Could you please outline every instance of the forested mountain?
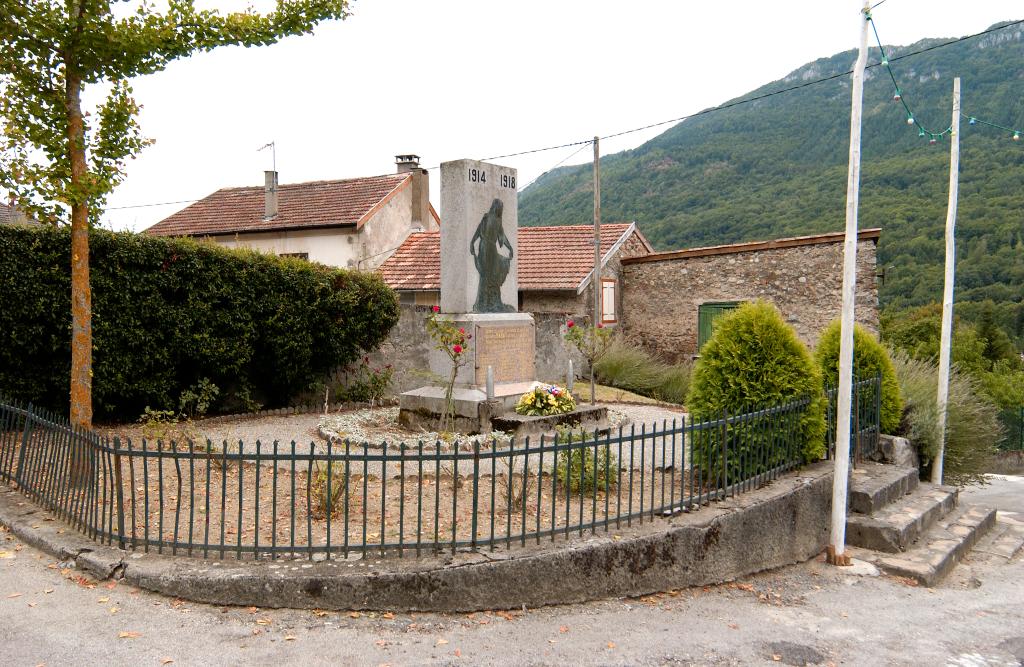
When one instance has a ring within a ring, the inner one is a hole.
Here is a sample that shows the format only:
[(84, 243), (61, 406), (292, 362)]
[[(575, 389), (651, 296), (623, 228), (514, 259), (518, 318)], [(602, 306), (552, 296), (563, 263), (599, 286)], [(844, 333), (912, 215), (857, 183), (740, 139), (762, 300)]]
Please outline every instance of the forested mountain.
[[(850, 78), (844, 77), (687, 120), (637, 148), (602, 159), (602, 207), (604, 220), (635, 220), (659, 250), (843, 230), (849, 134)], [(1013, 141), (1010, 133), (967, 122), (970, 116), (1017, 129), (1024, 127), (1024, 31), (1020, 25), (902, 59), (896, 58), (949, 40), (932, 38), (906, 47), (886, 47), (904, 96), (919, 121), (936, 133), (949, 127), (953, 76), (962, 78), (962, 122), (957, 281), (958, 302), (996, 301), (998, 322), (1021, 343), (1024, 330), (1024, 140)], [(949, 151), (948, 135), (933, 145), (908, 124), (903, 106), (893, 101), (894, 86), (886, 71), (878, 65), (867, 70), (864, 97), (860, 227), (882, 227), (878, 268), (886, 273), (880, 296), (884, 307), (901, 308), (941, 299)], [(584, 165), (553, 170), (521, 193), (519, 219), (523, 225), (578, 224), (592, 217), (591, 167)], [(749, 98), (850, 70), (857, 54), (853, 50), (813, 62), (739, 99)], [(970, 319), (973, 305), (966, 302), (958, 312)], [(878, 49), (872, 49), (868, 65), (880, 61)]]

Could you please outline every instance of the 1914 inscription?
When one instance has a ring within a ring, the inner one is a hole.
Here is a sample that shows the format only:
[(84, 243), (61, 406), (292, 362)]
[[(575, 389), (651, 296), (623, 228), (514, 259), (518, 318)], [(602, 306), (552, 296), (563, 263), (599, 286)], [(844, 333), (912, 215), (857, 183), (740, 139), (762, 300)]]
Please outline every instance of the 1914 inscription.
[(492, 366), (495, 383), (525, 382), (533, 380), (534, 366), (534, 327), (527, 325), (515, 325), (513, 326), (478, 326), (476, 338), (477, 347), (476, 356), (476, 385), (483, 386), (486, 382), (487, 367)]

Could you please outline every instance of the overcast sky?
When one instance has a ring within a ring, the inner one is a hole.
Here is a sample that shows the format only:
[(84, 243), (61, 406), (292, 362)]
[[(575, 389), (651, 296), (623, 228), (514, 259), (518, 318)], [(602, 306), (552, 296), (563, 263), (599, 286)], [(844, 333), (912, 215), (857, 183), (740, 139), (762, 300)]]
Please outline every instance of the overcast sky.
[[(134, 81), (144, 134), (157, 142), (129, 164), (128, 177), (110, 199), (103, 227), (142, 230), (188, 204), (114, 208), (201, 198), (224, 186), (263, 185), (263, 170), (272, 167), (270, 151), (256, 152), (259, 146), (275, 140), (280, 183), (355, 177), (393, 172), (395, 153), (417, 153), (426, 167), (457, 158), (482, 158), (585, 139), (685, 115), (720, 103), (782, 77), (811, 60), (857, 47), (859, 0), (754, 1), (718, 0), (712, 2), (556, 0), (357, 0), (349, 20), (322, 25), (314, 35), (291, 38), (271, 47), (221, 49), (174, 63), (167, 70)], [(887, 0), (872, 13), (886, 44), (909, 44), (926, 37), (956, 37), (980, 31), (994, 23), (1024, 17), (1020, 1)], [(498, 161), (517, 168), (523, 186), (576, 150), (562, 149)], [(602, 142), (602, 154), (633, 148), (667, 127)], [(198, 2), (223, 10), (243, 9), (247, 2)], [(432, 202), (439, 207), (438, 171), (431, 171)], [(589, 161), (588, 148), (566, 163)], [(258, 0), (254, 8), (266, 10), (274, 3)]]

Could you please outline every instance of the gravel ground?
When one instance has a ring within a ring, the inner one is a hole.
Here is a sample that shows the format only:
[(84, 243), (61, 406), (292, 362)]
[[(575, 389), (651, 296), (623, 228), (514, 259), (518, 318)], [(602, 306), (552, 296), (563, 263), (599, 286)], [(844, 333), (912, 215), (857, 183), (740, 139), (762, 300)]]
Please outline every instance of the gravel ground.
[[(202, 440), (209, 439), (216, 443), (227, 441), (231, 443), (243, 442), (247, 444), (258, 441), (268, 445), (276, 440), (282, 443), (289, 443), (293, 440), (302, 446), (322, 439), (317, 431), (321, 415), (317, 413), (310, 414), (206, 419), (194, 422), (195, 438)], [(636, 425), (658, 423), (665, 421), (670, 424), (673, 419), (680, 419), (685, 412), (655, 405), (619, 404), (604, 404), (612, 410), (622, 413), (630, 421)], [(134, 424), (101, 429), (104, 433), (138, 441), (144, 436), (142, 428)], [(403, 432), (410, 441), (415, 439), (417, 433), (390, 426), (378, 430), (384, 438), (393, 441)], [(389, 415), (393, 412), (397, 416), (396, 408), (381, 408)]]

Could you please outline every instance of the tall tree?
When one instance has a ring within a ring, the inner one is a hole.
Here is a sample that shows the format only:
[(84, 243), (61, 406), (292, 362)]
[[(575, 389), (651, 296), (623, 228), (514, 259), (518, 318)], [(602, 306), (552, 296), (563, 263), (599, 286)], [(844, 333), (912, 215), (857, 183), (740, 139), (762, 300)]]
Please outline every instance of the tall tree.
[[(107, 196), (125, 176), (125, 163), (149, 143), (136, 122), (139, 108), (132, 96), (130, 78), (159, 71), (176, 59), (225, 45), (265, 46), (290, 35), (310, 33), (320, 21), (348, 17), (348, 0), (279, 0), (275, 11), (264, 14), (249, 11), (225, 14), (195, 8), (193, 0), (169, 0), (167, 10), (158, 12), (148, 0), (118, 4), (110, 0), (0, 0), (0, 121), (4, 130), (0, 142), (0, 184), (24, 211), (52, 224), (66, 224), (70, 218), (72, 299), (71, 422), (78, 426), (92, 426), (92, 341), (88, 230), (102, 209)], [(104, 86), (109, 92), (93, 113), (83, 111), (82, 91), (88, 85)]]

